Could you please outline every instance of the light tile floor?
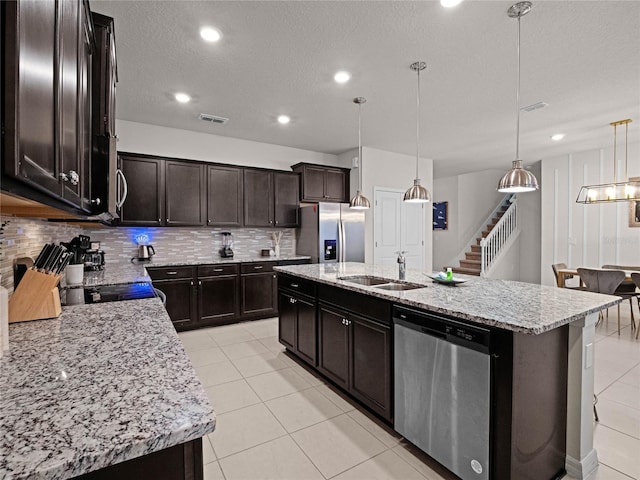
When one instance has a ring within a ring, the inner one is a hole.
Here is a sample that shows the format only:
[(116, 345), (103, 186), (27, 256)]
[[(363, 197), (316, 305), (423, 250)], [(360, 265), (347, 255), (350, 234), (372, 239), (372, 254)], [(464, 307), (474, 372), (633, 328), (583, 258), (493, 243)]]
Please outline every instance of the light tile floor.
[[(217, 430), (203, 440), (205, 480), (287, 480), (323, 479), (350, 480), (437, 480), (454, 478), (347, 397), (287, 356), (277, 339), (277, 318), (181, 333), (179, 334), (217, 413)], [(601, 464), (590, 480), (619, 480), (640, 479), (640, 341), (633, 340), (628, 306), (622, 306), (622, 332), (618, 337), (615, 309), (611, 310), (610, 320), (597, 327), (596, 343), (595, 380), (600, 423), (595, 425), (594, 440)]]

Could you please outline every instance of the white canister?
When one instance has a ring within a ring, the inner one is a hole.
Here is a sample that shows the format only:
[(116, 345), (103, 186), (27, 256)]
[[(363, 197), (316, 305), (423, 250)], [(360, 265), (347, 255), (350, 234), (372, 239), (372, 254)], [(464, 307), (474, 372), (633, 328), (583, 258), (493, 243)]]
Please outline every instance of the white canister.
[(65, 268), (66, 274), (66, 281), (67, 285), (81, 285), (83, 282), (84, 268), (84, 264), (72, 264), (74, 265), (69, 265)]

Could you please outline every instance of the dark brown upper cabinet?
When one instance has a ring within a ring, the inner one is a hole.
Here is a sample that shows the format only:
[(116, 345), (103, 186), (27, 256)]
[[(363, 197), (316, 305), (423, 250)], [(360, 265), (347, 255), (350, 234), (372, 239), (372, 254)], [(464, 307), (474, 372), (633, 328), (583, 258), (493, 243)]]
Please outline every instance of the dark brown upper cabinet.
[(299, 176), (294, 173), (252, 169), (244, 169), (244, 225), (259, 227), (294, 227), (298, 225), (299, 195)]
[(206, 187), (204, 175), (204, 164), (174, 161), (165, 161), (165, 191), (166, 213), (165, 226), (197, 226), (205, 224), (206, 202)]
[(275, 226), (280, 227), (294, 227), (299, 225), (299, 174), (273, 172), (274, 208), (274, 218)]
[(349, 169), (303, 163), (299, 163), (291, 167), (294, 172), (300, 173), (301, 177), (301, 193), (300, 200), (304, 202), (349, 202)]
[(2, 2), (3, 30), (3, 121), (4, 127), (3, 174), (16, 179), (35, 190), (45, 193), (51, 198), (87, 212), (89, 156), (91, 138), (90, 131), (86, 126), (91, 110), (90, 96), (91, 80), (88, 70), (93, 49), (93, 30), (87, 2), (46, 1), (42, 2), (20, 0), (13, 2)]
[(244, 169), (244, 225), (256, 227), (269, 227), (274, 225), (272, 176), (271, 172), (264, 170)]
[(215, 165), (207, 165), (207, 225), (212, 226), (242, 226), (243, 222), (243, 169), (236, 167), (227, 167)]
[(125, 225), (135, 225), (162, 226), (165, 218), (164, 179), (164, 161), (156, 158), (133, 156), (126, 154), (120, 154), (119, 159), (121, 168), (127, 180), (128, 192), (125, 202), (120, 213), (121, 223)]
[(115, 113), (116, 85), (118, 81), (114, 22), (113, 18), (97, 13), (91, 13), (95, 28), (96, 50), (92, 67), (92, 74), (95, 80), (93, 89), (92, 108), (93, 112), (92, 119), (92, 128), (94, 135), (108, 137), (116, 135), (115, 126)]

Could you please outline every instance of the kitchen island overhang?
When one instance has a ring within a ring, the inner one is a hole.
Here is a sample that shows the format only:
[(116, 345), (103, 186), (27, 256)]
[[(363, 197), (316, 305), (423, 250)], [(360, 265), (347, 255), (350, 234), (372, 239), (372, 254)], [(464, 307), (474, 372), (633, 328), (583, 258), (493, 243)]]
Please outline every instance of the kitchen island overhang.
[[(561, 413), (566, 426), (560, 433), (566, 436), (566, 446), (561, 453), (565, 469), (576, 478), (586, 478), (597, 466), (597, 454), (593, 448), (592, 415), (593, 381), (593, 347), (598, 311), (622, 302), (616, 297), (530, 284), (473, 277), (466, 277), (469, 281), (464, 285), (452, 287), (435, 284), (420, 272), (408, 271), (405, 282), (420, 284), (424, 287), (400, 292), (354, 283), (349, 279), (355, 277), (377, 277), (398, 283), (398, 272), (396, 268), (354, 263), (333, 264), (318, 264), (277, 268), (280, 278), (279, 283), (295, 303), (295, 289), (290, 285), (314, 285), (318, 296), (318, 319), (321, 319), (322, 307), (326, 295), (332, 296), (331, 305), (338, 307), (339, 292), (356, 294), (361, 304), (385, 301), (389, 304), (456, 318), (471, 325), (480, 325), (513, 336), (514, 340), (510, 348), (518, 348), (522, 364), (518, 368), (520, 373), (527, 364), (527, 356), (549, 371), (563, 369), (562, 376), (555, 376), (556, 393), (555, 404), (548, 404)], [(535, 359), (536, 350), (547, 341), (552, 338), (557, 360), (544, 364), (545, 356)], [(305, 358), (297, 349), (281, 340), (289, 350), (308, 363), (309, 357)], [(318, 346), (321, 358), (322, 330), (318, 327)], [(367, 407), (376, 409), (377, 405), (363, 401)], [(505, 473), (489, 478), (510, 478)], [(343, 312), (354, 311), (355, 306), (347, 306)], [(347, 327), (353, 324), (345, 314)], [(559, 449), (552, 446), (548, 448), (551, 452)], [(523, 441), (515, 436), (513, 442)], [(514, 450), (523, 446), (513, 444)], [(359, 394), (347, 391), (358, 398)], [(320, 365), (320, 372), (327, 375)], [(554, 424), (547, 422), (551, 430)], [(563, 386), (558, 386), (559, 377)]]

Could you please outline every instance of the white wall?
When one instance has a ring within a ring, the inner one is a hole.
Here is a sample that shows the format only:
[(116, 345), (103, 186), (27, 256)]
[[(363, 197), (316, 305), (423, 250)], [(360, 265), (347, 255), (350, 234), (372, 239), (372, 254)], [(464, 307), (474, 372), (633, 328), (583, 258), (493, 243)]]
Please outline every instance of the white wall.
[(497, 183), (505, 171), (494, 169), (449, 177), (434, 179), (434, 201), (439, 202), (448, 201), (448, 230), (435, 230), (433, 237), (433, 266), (438, 269), (450, 264), (473, 235), (484, 222), (505, 195), (496, 191)]
[[(613, 178), (613, 147), (587, 151), (542, 160), (542, 215), (541, 276), (543, 284), (554, 285), (551, 264), (562, 262), (571, 267), (599, 267), (605, 264), (640, 265), (640, 228), (629, 228), (629, 212), (630, 204), (626, 202), (586, 205), (574, 203), (581, 186), (587, 184), (597, 184), (611, 182)], [(632, 142), (629, 146), (629, 177), (640, 177), (640, 145)], [(618, 179), (622, 182), (624, 173), (624, 148), (618, 148)]]
[[(522, 231), (517, 234), (517, 237), (511, 239), (505, 247), (503, 252), (497, 258), (490, 272), (487, 276), (488, 278), (504, 280), (522, 281), (522, 275), (521, 264), (523, 249), (522, 241), (524, 236)], [(538, 261), (535, 262), (537, 266)]]
[[(374, 196), (374, 187), (385, 187), (405, 190), (411, 186), (415, 177), (415, 157), (380, 150), (367, 147), (363, 147), (363, 172), (362, 192), (372, 203)], [(432, 271), (432, 213), (430, 208), (425, 208), (425, 226), (424, 267), (425, 271)], [(374, 223), (373, 208), (365, 214), (365, 262), (372, 263), (374, 258)], [(433, 192), (433, 163), (431, 159), (420, 158), (419, 167), (421, 184), (431, 192)], [(352, 158), (357, 155), (357, 151), (349, 151), (339, 157), (343, 166), (349, 166)], [(357, 182), (358, 169), (352, 169), (351, 194), (354, 195)]]
[[(524, 282), (540, 284), (541, 280), (540, 261), (541, 263), (541, 217), (542, 213), (541, 208), (542, 190), (546, 187), (542, 183), (541, 190), (518, 195), (518, 224), (522, 233), (519, 238), (520, 263), (519, 272), (520, 277), (519, 280)], [(529, 169), (541, 183), (541, 162), (537, 162)]]
[(333, 165), (338, 165), (338, 157), (334, 155), (228, 137), (121, 120), (117, 120), (116, 124), (119, 140), (117, 148), (121, 151), (204, 161), (286, 170), (290, 170), (290, 166), (300, 162)]

